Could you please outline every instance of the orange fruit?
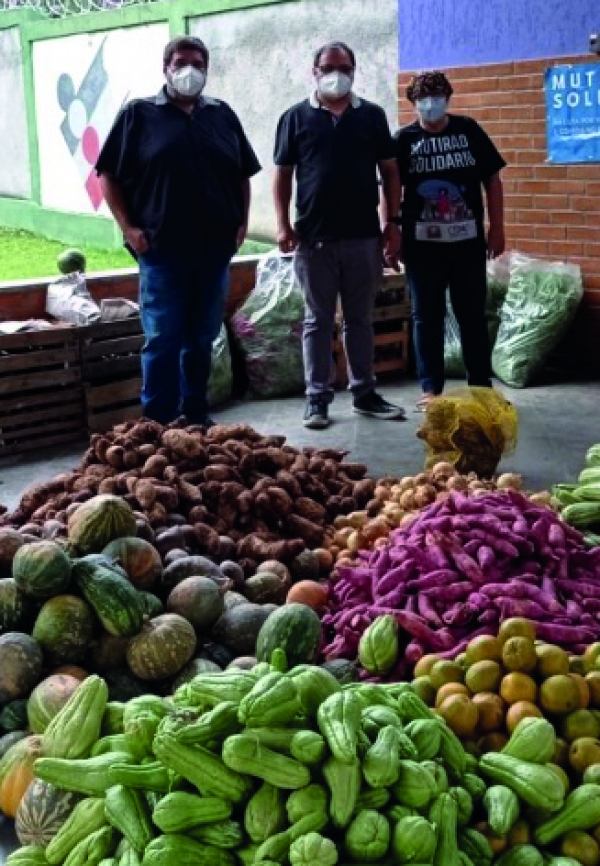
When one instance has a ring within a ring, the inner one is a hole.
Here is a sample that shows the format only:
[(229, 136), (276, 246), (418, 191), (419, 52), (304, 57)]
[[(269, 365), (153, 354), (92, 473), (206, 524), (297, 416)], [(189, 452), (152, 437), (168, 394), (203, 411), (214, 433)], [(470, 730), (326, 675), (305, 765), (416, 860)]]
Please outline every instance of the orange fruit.
[(430, 673), (434, 663), (440, 660), (438, 655), (434, 654), (426, 654), (419, 659), (414, 668), (414, 678), (422, 676), (428, 676)]
[(506, 717), (506, 727), (510, 734), (513, 732), (519, 722), (524, 718), (532, 717), (535, 718), (542, 718), (543, 715), (539, 707), (532, 703), (527, 701), (521, 701), (512, 704), (508, 710)]
[(600, 724), (592, 712), (586, 709), (580, 709), (574, 711), (561, 719), (560, 730), (563, 737), (566, 741), (571, 742), (582, 737), (587, 737), (598, 738), (600, 735)]
[(477, 708), (466, 695), (452, 695), (445, 700), (439, 708), (439, 712), (453, 732), (460, 737), (467, 738), (472, 737), (477, 727), (479, 714)]
[(521, 672), (514, 672), (505, 676), (500, 683), (500, 695), (507, 704), (513, 704), (522, 701), (528, 701), (535, 704), (537, 696), (537, 686), (534, 680), (526, 674)]
[(569, 752), (570, 744), (560, 737), (556, 738), (554, 753), (552, 757), (552, 763), (567, 769), (569, 765)]
[(535, 627), (534, 623), (524, 618), (518, 617), (514, 617), (506, 620), (500, 625), (498, 636), (499, 640), (503, 644), (509, 639), (516, 636), (529, 638), (532, 642), (536, 639)]
[(600, 670), (595, 670), (585, 674), (585, 680), (590, 691), (590, 703), (593, 708), (600, 708)]
[(570, 673), (569, 675), (578, 685), (580, 697), (579, 707), (583, 709), (589, 707), (591, 699), (591, 692), (589, 684), (586, 680), (585, 677), (577, 673)]
[(465, 665), (468, 667), (480, 661), (500, 661), (501, 657), (502, 647), (501, 643), (498, 638), (490, 635), (480, 635), (470, 641), (465, 651)]
[(502, 678), (502, 670), (498, 662), (491, 660), (483, 660), (473, 663), (467, 670), (465, 676), (465, 684), (473, 694), (484, 692), (496, 692)]
[(590, 766), (594, 764), (600, 763), (600, 740), (589, 737), (583, 737), (574, 741), (571, 745), (569, 752), (569, 762), (572, 768), (577, 772), (582, 773)]
[(533, 835), (529, 825), (524, 819), (519, 819), (512, 827), (508, 835), (508, 843), (510, 847), (532, 843)]
[(552, 714), (561, 715), (567, 714), (579, 708), (580, 704), (580, 690), (578, 682), (570, 675), (554, 675), (545, 680), (541, 685), (540, 690), (540, 704), (545, 711)]
[(562, 837), (560, 849), (561, 854), (566, 857), (571, 857), (577, 861), (583, 866), (598, 866), (600, 859), (600, 850), (597, 842), (593, 836), (580, 830), (570, 830)]
[(493, 732), (481, 738), (478, 742), (478, 747), (482, 755), (488, 752), (499, 752), (508, 744), (508, 738), (504, 733), (496, 731), (498, 732)]
[(536, 673), (543, 679), (553, 675), (569, 673), (569, 658), (567, 653), (562, 648), (555, 646), (546, 644), (542, 644), (535, 647), (537, 660)]
[(435, 707), (439, 708), (444, 701), (450, 696), (460, 694), (469, 697), (470, 695), (469, 691), (464, 683), (447, 683), (438, 690), (435, 699)]
[(579, 674), (585, 676), (588, 670), (585, 660), (582, 656), (569, 656), (569, 668), (570, 672)]
[(480, 692), (473, 696), (472, 701), (477, 707), (479, 714), (479, 730), (485, 734), (500, 730), (504, 727), (504, 721), (506, 709), (506, 705), (500, 696), (494, 693), (488, 692)]
[(506, 670), (529, 673), (535, 670), (537, 663), (536, 649), (533, 642), (530, 638), (519, 636), (515, 636), (507, 639), (503, 646), (502, 657), (502, 662)]
[(490, 846), (495, 854), (501, 853), (507, 846), (508, 842), (507, 837), (496, 836), (492, 831), (487, 822), (483, 821), (475, 824), (475, 829), (477, 830), (488, 839)]
[(420, 697), (427, 706), (434, 706), (436, 695), (436, 691), (432, 684), (428, 676), (420, 676), (412, 681), (411, 686), (412, 690)]
[(443, 659), (435, 661), (431, 668), (429, 675), (431, 681), (434, 688), (438, 689), (445, 684), (455, 682), (462, 682), (464, 678), (464, 672), (460, 665), (453, 661)]

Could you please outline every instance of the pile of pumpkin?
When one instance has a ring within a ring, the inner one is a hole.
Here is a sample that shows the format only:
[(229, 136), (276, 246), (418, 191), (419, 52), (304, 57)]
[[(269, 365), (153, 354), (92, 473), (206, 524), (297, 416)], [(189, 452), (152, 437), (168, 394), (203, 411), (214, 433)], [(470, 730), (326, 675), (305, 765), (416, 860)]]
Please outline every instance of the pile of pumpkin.
[(303, 662), (288, 669), (287, 648), (292, 665), (311, 656), (294, 631), (276, 635), (279, 646), (253, 668), (199, 674), (168, 698), (148, 695), (123, 703), (109, 702), (107, 685), (96, 675), (86, 679), (60, 711), (50, 717), (41, 736), (15, 744), (0, 762), (0, 784), (4, 797), (11, 795), (21, 847), (9, 856), (5, 866), (75, 866), (101, 863), (105, 866), (170, 866), (178, 862), (197, 866), (270, 866), (289, 861), (292, 866), (331, 866), (349, 864), (429, 864), (439, 866), (596, 866), (599, 852), (594, 837), (600, 823), (600, 785), (587, 781), (569, 793), (562, 773), (550, 763), (556, 748), (553, 725), (543, 719), (522, 719), (501, 752), (476, 757), (465, 750), (451, 728), (424, 703), (409, 684), (342, 683), (326, 670)]
[[(10, 575), (0, 578), (0, 733), (36, 729), (36, 715), (65, 700), (90, 670), (106, 677), (112, 698), (124, 699), (151, 691), (168, 692), (175, 676), (185, 680), (201, 670), (227, 667), (236, 658), (255, 655), (257, 638), (263, 624), (287, 599), (286, 612), (295, 612), (308, 633), (320, 635), (320, 621), (316, 612), (326, 601), (326, 590), (314, 580), (307, 585), (298, 579), (305, 575), (318, 578), (321, 566), (318, 555), (307, 550), (288, 565), (267, 560), (258, 566), (257, 574), (246, 580), (241, 566), (233, 561), (216, 562), (200, 555), (165, 556), (166, 566), (154, 546), (136, 534), (136, 517), (124, 499), (103, 493), (80, 505), (69, 517), (67, 544), (47, 539), (26, 540), (16, 530), (0, 529), (1, 562)], [(312, 607), (300, 603), (306, 596)]]

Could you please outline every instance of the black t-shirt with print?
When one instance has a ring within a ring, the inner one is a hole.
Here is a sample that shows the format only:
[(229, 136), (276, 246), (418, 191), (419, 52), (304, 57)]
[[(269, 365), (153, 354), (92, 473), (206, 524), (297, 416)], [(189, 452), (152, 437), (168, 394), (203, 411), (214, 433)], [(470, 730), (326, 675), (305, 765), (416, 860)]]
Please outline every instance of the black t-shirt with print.
[(433, 133), (423, 129), (417, 120), (395, 134), (396, 154), (403, 189), (402, 222), (405, 243), (424, 241), (445, 243), (484, 238), (484, 207), (481, 184), (507, 165), (491, 140), (475, 120), (465, 116), (449, 115), (447, 126), (440, 132)]

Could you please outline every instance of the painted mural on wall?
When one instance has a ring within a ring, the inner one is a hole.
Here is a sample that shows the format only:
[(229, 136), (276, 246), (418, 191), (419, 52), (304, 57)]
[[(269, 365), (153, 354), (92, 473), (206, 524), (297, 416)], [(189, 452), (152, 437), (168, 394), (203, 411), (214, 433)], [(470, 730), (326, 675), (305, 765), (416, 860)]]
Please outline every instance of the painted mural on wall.
[(560, 66), (549, 68), (545, 74), (548, 150), (549, 161), (555, 163), (577, 163), (600, 162), (600, 62), (572, 66)]
[(109, 214), (93, 166), (119, 108), (130, 99), (155, 93), (162, 85), (161, 53), (169, 37), (167, 23), (94, 34), (81, 34), (35, 42), (33, 50), (33, 63), (41, 186), (41, 202), (43, 206), (69, 212)]

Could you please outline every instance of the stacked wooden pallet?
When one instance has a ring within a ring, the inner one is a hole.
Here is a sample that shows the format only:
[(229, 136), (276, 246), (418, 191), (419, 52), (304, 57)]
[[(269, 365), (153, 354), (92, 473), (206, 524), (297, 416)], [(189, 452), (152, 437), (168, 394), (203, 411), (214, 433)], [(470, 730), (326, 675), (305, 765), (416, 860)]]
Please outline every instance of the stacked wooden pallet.
[(87, 425), (89, 432), (103, 432), (115, 424), (141, 416), (140, 394), (142, 385), (140, 352), (144, 340), (140, 319), (136, 316), (122, 321), (98, 323), (79, 329), (82, 374), (84, 385)]
[[(410, 342), (410, 304), (403, 274), (386, 270), (381, 288), (377, 294), (373, 314), (374, 341), (375, 345), (374, 360), (375, 373), (379, 376), (403, 373), (408, 371)], [(341, 310), (336, 319), (334, 342), (335, 383), (337, 387), (345, 387), (348, 383), (348, 373), (342, 338), (343, 320)]]
[(48, 330), (23, 332), (0, 336), (0, 456), (16, 454), (82, 439), (85, 434), (85, 416), (81, 367), (77, 329), (69, 327), (56, 327)]

